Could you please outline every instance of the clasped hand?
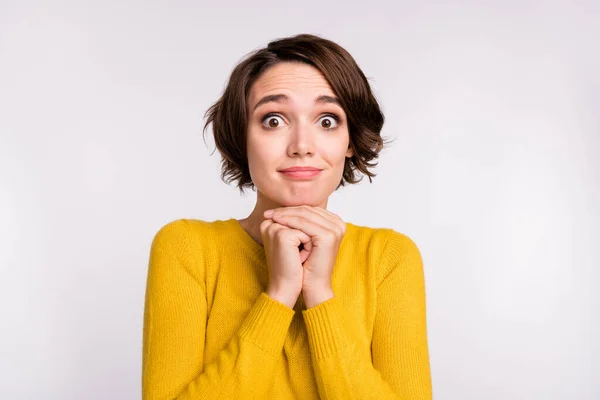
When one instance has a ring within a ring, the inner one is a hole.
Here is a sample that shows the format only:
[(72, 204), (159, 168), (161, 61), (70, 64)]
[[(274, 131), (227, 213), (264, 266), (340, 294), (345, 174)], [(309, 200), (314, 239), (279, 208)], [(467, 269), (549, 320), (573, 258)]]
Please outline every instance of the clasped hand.
[(339, 247), (346, 230), (346, 224), (340, 217), (324, 209), (306, 205), (301, 206), (283, 207), (265, 211), (264, 215), (265, 219), (261, 225), (261, 234), (265, 247), (270, 276), (269, 288), (276, 290), (280, 288), (290, 294), (288, 305), (292, 298), (294, 302), (301, 292), (308, 309), (333, 297), (331, 281)]

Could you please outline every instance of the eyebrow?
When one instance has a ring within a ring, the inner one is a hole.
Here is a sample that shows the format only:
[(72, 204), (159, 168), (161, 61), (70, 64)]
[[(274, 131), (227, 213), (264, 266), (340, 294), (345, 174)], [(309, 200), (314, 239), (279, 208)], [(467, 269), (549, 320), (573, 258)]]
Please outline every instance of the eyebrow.
[[(254, 107), (253, 110), (254, 111), (260, 106), (264, 104), (269, 102), (284, 103), (288, 101), (289, 97), (284, 94), (274, 94), (272, 95), (267, 95), (260, 99)], [(315, 104), (335, 104), (342, 108), (340, 101), (337, 97), (330, 96), (326, 95), (322, 95), (315, 99)]]

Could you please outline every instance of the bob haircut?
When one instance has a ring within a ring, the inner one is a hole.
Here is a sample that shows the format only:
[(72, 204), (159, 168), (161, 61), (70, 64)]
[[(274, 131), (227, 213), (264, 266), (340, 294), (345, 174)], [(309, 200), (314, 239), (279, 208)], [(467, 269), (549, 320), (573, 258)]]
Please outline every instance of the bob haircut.
[(254, 51), (245, 56), (234, 68), (223, 94), (206, 112), (204, 118), (208, 117), (203, 130), (203, 136), (209, 124), (212, 124), (216, 147), (221, 154), (221, 178), (225, 183), (236, 182), (241, 193), (247, 188), (255, 189), (250, 175), (247, 157), (246, 138), (248, 120), (247, 109), (248, 95), (253, 84), (267, 69), (281, 62), (299, 62), (308, 64), (318, 69), (323, 75), (340, 101), (347, 117), (349, 133), (349, 144), (355, 154), (350, 158), (346, 158), (342, 178), (336, 190), (347, 183), (353, 184), (362, 181), (356, 175), (356, 171), (368, 176), (370, 183), (376, 174), (368, 169), (377, 165), (376, 159), (384, 146), (384, 141), (380, 134), (384, 121), (384, 116), (364, 74), (350, 54), (342, 47), (334, 42), (312, 34), (299, 34), (293, 36), (272, 41), (266, 47)]

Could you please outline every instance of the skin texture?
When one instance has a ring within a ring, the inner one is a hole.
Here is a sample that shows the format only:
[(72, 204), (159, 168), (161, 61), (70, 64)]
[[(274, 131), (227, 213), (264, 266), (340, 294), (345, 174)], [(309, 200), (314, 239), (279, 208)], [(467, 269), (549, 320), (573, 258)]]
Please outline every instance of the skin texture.
[[(332, 297), (331, 278), (339, 245), (345, 232), (345, 223), (336, 215), (326, 210), (328, 199), (341, 180), (346, 157), (351, 157), (353, 153), (349, 146), (349, 135), (346, 115), (342, 107), (333, 103), (314, 103), (322, 95), (336, 97), (324, 76), (315, 68), (306, 64), (286, 62), (270, 67), (252, 86), (248, 99), (248, 112), (247, 151), (250, 174), (257, 191), (257, 201), (250, 215), (238, 223), (259, 243), (264, 246), (269, 270), (269, 286), (267, 292), (271, 297), (292, 307), (301, 292), (308, 309)], [(292, 179), (278, 171), (298, 165), (320, 168), (320, 174), (314, 178)], [(263, 97), (276, 94), (287, 95), (287, 100), (264, 103), (254, 108)], [(338, 122), (331, 114), (339, 117)]]

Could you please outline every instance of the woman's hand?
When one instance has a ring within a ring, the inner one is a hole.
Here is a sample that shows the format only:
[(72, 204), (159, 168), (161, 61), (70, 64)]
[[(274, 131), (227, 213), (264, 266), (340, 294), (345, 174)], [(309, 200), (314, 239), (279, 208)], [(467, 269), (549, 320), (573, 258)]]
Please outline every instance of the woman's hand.
[(340, 244), (346, 231), (346, 224), (340, 217), (322, 208), (304, 205), (293, 207), (284, 207), (266, 211), (264, 216), (279, 224), (301, 232), (310, 237), (307, 244), (303, 239), (304, 248), (300, 254), (305, 261), (303, 261), (303, 274), (301, 290), (308, 309), (334, 296), (331, 286), (331, 280)]
[(260, 226), (260, 231), (264, 247), (269, 276), (269, 281), (267, 290), (267, 294), (272, 298), (286, 305), (291, 308), (293, 308), (302, 289), (303, 271), (302, 264), (306, 259), (308, 252), (299, 252), (299, 246), (305, 243), (310, 247), (310, 237), (301, 231), (287, 227), (275, 222), (271, 219), (265, 219)]

